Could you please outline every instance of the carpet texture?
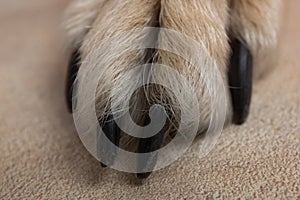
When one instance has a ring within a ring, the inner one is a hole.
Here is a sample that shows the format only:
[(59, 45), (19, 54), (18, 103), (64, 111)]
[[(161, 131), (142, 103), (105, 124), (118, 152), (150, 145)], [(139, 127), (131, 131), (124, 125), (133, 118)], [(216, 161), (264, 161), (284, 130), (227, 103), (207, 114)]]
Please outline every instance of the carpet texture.
[(142, 184), (136, 182), (133, 176), (109, 169), (102, 169), (84, 148), (77, 136), (71, 116), (67, 111), (64, 99), (64, 80), (66, 72), (67, 61), (63, 54), (63, 37), (59, 27), (62, 11), (68, 2), (64, 0), (53, 0), (49, 1), (33, 0), (22, 1), (16, 0), (0, 0), (0, 139), (0, 199), (77, 199), (81, 198), (92, 199), (230, 199), (234, 198), (251, 199), (300, 199), (300, 68), (299, 64), (300, 44), (299, 40), (300, 28), (300, 0), (290, 0), (287, 7), (288, 11), (284, 19), (278, 67), (264, 79), (255, 84), (250, 118), (244, 126), (227, 128), (223, 133), (218, 144), (208, 156), (199, 161), (196, 145), (179, 160), (169, 167), (154, 173), (151, 177)]

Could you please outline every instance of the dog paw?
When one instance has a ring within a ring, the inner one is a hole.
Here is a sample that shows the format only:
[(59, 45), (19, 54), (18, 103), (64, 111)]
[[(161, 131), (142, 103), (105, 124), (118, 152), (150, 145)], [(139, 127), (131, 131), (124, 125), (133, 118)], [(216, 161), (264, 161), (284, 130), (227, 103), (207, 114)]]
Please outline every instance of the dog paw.
[[(72, 53), (67, 80), (67, 97), (68, 107), (72, 112), (73, 85), (76, 79), (77, 73), (80, 68), (101, 68), (102, 76), (98, 81), (95, 96), (96, 100), (95, 105), (98, 120), (110, 141), (117, 146), (136, 146), (135, 152), (142, 153), (153, 152), (161, 147), (176, 134), (176, 130), (182, 125), (183, 133), (188, 135), (193, 124), (197, 123), (197, 134), (205, 132), (209, 127), (212, 115), (215, 109), (211, 99), (218, 99), (226, 109), (225, 121), (240, 124), (244, 123), (249, 113), (252, 88), (252, 81), (264, 74), (275, 65), (276, 50), (279, 26), (280, 7), (280, 0), (265, 0), (261, 1), (243, 0), (184, 1), (180, 0), (75, 0), (67, 12), (65, 25), (68, 37), (68, 47)], [(119, 128), (112, 113), (112, 104), (115, 112), (120, 113), (124, 110), (129, 110), (132, 120), (140, 126), (145, 126), (153, 121), (149, 117), (150, 107), (158, 103), (163, 106), (167, 116), (166, 123), (158, 134), (148, 138), (137, 138), (125, 136), (120, 140), (125, 131)], [(144, 169), (142, 173), (138, 173), (138, 177), (144, 178), (148, 177), (156, 162), (157, 154), (145, 160), (140, 160), (138, 164), (140, 169)], [(97, 138), (99, 148), (97, 152), (99, 157), (105, 152), (110, 152), (111, 156), (103, 165), (111, 165), (114, 161), (116, 150), (102, 144), (102, 138)], [(212, 86), (221, 81), (225, 88), (225, 92), (221, 99), (218, 95), (222, 94), (217, 87)], [(147, 32), (137, 32), (146, 27), (156, 27), (150, 38)], [(163, 30), (170, 30), (189, 39), (192, 43), (181, 39)], [(103, 41), (113, 40), (104, 46)], [(167, 51), (165, 47), (169, 47), (175, 51)], [(137, 48), (139, 43), (146, 48)], [(145, 79), (152, 80), (143, 85)], [(168, 66), (170, 70), (166, 70), (164, 66)], [(87, 97), (88, 102), (93, 97)], [(220, 76), (215, 77), (216, 71)], [(184, 58), (193, 58), (194, 60)]]

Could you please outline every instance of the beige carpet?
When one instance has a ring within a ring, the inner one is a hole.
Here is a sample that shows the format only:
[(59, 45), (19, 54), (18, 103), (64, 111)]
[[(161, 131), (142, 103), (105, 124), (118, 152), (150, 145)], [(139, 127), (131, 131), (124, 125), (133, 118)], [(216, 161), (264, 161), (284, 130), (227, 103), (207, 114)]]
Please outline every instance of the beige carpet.
[(60, 19), (66, 0), (29, 0), (25, 1), (15, 0), (0, 0), (0, 168), (0, 199), (75, 199), (79, 198), (94, 199), (221, 199), (237, 198), (300, 199), (300, 65), (300, 44), (299, 40), (300, 30), (300, 0), (290, 0), (288, 16), (284, 21), (278, 68), (264, 80), (255, 85), (251, 115), (247, 123), (240, 127), (231, 127), (225, 130), (218, 145), (205, 159), (199, 160), (197, 156), (197, 148), (194, 148), (172, 166), (155, 173), (143, 184), (137, 184), (132, 176), (109, 169), (102, 169), (99, 165), (87, 152), (76, 135), (71, 116), (67, 113), (64, 100), (64, 80), (66, 69), (66, 60), (62, 53), (62, 39), (59, 27)]

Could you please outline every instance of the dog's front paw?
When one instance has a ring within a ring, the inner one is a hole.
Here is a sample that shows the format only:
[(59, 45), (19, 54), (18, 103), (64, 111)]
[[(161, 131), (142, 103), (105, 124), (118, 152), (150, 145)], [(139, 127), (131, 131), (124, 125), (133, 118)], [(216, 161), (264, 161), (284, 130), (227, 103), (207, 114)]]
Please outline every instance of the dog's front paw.
[[(209, 129), (212, 117), (217, 116), (222, 107), (215, 107), (215, 100), (227, 111), (224, 115), (225, 121), (240, 124), (244, 123), (248, 115), (250, 106), (252, 86), (252, 70), (255, 77), (259, 77), (273, 65), (278, 33), (280, 0), (272, 0), (255, 1), (225, 0), (201, 1), (161, 0), (76, 0), (71, 6), (68, 12), (66, 24), (69, 41), (69, 47), (73, 52), (68, 73), (67, 84), (67, 99), (70, 110), (72, 110), (73, 87), (79, 68), (86, 69), (86, 73), (92, 74), (101, 71), (101, 77), (98, 76), (95, 95), (85, 97), (88, 103), (95, 97), (94, 104), (98, 120), (107, 138), (116, 146), (130, 147), (130, 150), (141, 154), (155, 151), (174, 138), (179, 128), (184, 136), (188, 137), (195, 126), (197, 133), (202, 133)], [(123, 118), (118, 124), (116, 118), (122, 118), (123, 112), (128, 110), (133, 121), (141, 127), (146, 126), (154, 122), (160, 115), (155, 112), (149, 115), (150, 107), (158, 103), (164, 107), (166, 116), (165, 122), (158, 134), (142, 138), (125, 135), (132, 125)], [(103, 137), (97, 137), (97, 157), (101, 158), (106, 154), (103, 165), (113, 165), (117, 150), (104, 142)], [(157, 157), (156, 153), (148, 157), (138, 160), (138, 177), (143, 178), (147, 177), (154, 168)], [(81, 85), (91, 80), (82, 75), (77, 83)], [(149, 31), (142, 31), (147, 27), (157, 27)], [(226, 87), (223, 95), (220, 83)], [(127, 131), (119, 127), (122, 123)]]

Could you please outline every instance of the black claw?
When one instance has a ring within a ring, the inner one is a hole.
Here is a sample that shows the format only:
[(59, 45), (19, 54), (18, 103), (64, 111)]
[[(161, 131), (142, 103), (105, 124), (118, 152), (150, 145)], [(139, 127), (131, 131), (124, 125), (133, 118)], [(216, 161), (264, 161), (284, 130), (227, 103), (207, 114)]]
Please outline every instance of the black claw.
[(119, 146), (120, 136), (120, 130), (114, 119), (112, 115), (109, 115), (106, 120), (102, 128), (103, 131), (106, 136), (114, 145), (113, 147), (109, 145), (105, 141), (101, 136), (103, 134), (99, 134), (97, 142), (97, 151), (98, 157), (104, 162), (100, 162), (102, 167), (112, 166), (116, 157), (117, 153), (117, 147)]
[[(153, 152), (159, 149), (162, 145), (165, 132), (165, 128), (163, 128), (160, 132), (153, 136), (148, 138), (143, 138), (139, 140), (138, 151), (138, 153), (148, 153)], [(138, 158), (138, 169), (139, 171), (143, 171), (145, 173), (137, 173), (137, 177), (141, 179), (144, 179), (149, 177), (156, 164), (158, 155), (157, 153), (152, 153), (151, 156), (145, 157), (145, 155), (140, 155)], [(149, 124), (151, 119), (147, 116), (144, 124)]]
[(100, 162), (102, 168), (107, 168), (107, 165), (103, 164), (105, 163)]
[(78, 49), (73, 52), (70, 60), (68, 69), (67, 73), (66, 88), (66, 92), (65, 90), (66, 96), (67, 106), (70, 113), (72, 113), (72, 100), (74, 83), (76, 79), (80, 64), (80, 53)]
[(237, 39), (231, 42), (232, 53), (230, 62), (231, 66), (229, 68), (229, 85), (231, 93), (233, 109), (233, 123), (239, 125), (243, 124), (246, 120), (249, 114), (250, 105), (251, 101), (252, 89), (252, 75), (253, 65), (251, 51), (250, 53), (249, 49), (242, 43)]
[(151, 174), (151, 172), (146, 172), (148, 173), (137, 173), (137, 178), (141, 179), (145, 179), (149, 177)]

